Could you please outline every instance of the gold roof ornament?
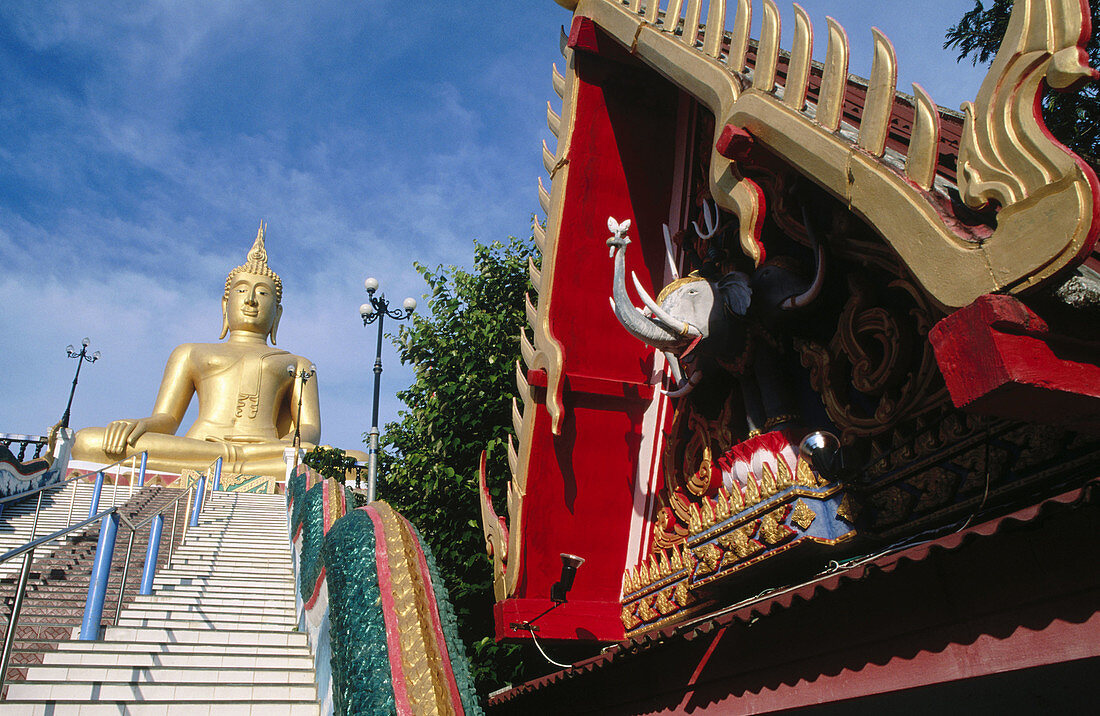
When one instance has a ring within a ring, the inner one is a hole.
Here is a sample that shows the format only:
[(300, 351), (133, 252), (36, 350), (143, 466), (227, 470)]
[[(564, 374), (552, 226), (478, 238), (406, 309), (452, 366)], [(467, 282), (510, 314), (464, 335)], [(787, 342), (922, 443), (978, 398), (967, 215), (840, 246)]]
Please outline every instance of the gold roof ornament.
[(267, 265), (268, 258), (265, 246), (265, 240), (266, 224), (261, 220), (256, 238), (246, 257), (246, 262), (230, 271), (227, 277), (223, 296), (228, 297), (230, 287), (234, 278), (241, 273), (248, 273), (273, 279), (277, 304), (281, 304), (282, 288), (281, 278)]

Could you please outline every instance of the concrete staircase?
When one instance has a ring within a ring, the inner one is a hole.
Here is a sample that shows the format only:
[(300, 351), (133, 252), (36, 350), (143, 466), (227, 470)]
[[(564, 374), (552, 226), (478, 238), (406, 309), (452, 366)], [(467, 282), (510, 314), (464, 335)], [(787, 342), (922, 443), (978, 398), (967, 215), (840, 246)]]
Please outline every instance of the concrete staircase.
[(311, 653), (305, 633), (296, 631), (295, 588), (283, 496), (214, 492), (197, 528), (190, 528), (170, 567), (158, 572), (152, 596), (137, 596), (122, 612), (117, 625), (106, 628), (101, 642), (62, 641), (55, 652), (46, 653), (42, 665), (29, 667), (25, 681), (10, 684), (7, 701), (0, 702), (0, 714), (262, 714), (318, 714), (318, 697)]
[[(36, 533), (38, 537), (50, 534), (87, 518), (95, 484), (89, 482), (75, 481), (64, 487), (44, 492)], [(37, 500), (37, 495), (22, 500), (5, 504), (0, 515), (0, 554), (23, 545), (30, 540)], [(116, 487), (105, 484), (102, 488), (98, 511), (124, 504), (131, 496), (129, 486)], [(22, 564), (22, 558), (17, 558), (0, 564), (0, 578), (18, 574)], [(38, 548), (36, 556), (44, 556), (64, 542), (64, 538)], [(95, 530), (96, 525), (91, 525), (86, 529)], [(139, 491), (135, 488), (134, 495)]]

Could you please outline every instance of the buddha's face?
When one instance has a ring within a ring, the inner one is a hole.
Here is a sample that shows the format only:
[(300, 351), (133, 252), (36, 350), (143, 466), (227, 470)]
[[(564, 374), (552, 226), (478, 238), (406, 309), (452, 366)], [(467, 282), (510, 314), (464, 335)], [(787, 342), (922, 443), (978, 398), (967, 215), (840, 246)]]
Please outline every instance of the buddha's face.
[(274, 330), (281, 312), (281, 307), (276, 301), (276, 295), (273, 283), (269, 278), (246, 272), (242, 272), (233, 279), (223, 306), (225, 323), (230, 332), (243, 332), (257, 334), (265, 337), (270, 334), (274, 339)]

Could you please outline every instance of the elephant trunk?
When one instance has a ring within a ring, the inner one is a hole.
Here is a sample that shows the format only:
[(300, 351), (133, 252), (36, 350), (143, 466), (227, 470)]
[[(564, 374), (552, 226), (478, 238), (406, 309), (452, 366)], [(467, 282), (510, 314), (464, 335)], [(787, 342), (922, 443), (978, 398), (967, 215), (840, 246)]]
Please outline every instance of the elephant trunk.
[(645, 318), (633, 304), (627, 292), (625, 278), (625, 242), (616, 248), (614, 259), (613, 296), (612, 305), (616, 316), (625, 329), (636, 338), (655, 348), (663, 350), (685, 344), (688, 339), (675, 327), (667, 326), (660, 320)]

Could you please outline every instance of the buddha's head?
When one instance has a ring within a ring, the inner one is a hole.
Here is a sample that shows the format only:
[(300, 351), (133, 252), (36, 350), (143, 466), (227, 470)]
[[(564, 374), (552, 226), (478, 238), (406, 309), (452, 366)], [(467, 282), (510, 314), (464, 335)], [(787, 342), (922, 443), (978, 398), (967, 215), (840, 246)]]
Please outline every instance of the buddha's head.
[(227, 277), (222, 303), (223, 313), (223, 325), (220, 338), (224, 338), (231, 330), (256, 334), (265, 338), (269, 336), (273, 345), (276, 341), (276, 333), (282, 310), (281, 304), (282, 288), (281, 278), (268, 267), (266, 250), (264, 245), (265, 225), (261, 222), (257, 236), (244, 264), (233, 269)]

